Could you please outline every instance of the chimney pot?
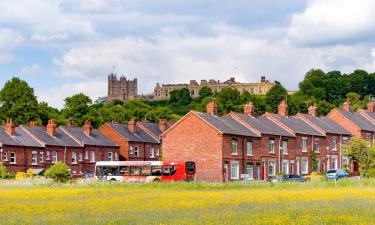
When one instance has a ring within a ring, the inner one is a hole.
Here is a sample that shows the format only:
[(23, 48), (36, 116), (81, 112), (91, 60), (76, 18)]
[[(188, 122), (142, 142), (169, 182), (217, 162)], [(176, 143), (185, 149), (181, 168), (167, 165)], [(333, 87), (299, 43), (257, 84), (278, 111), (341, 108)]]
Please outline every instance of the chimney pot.
[(12, 119), (8, 118), (7, 117), (7, 122), (5, 128), (6, 128), (6, 132), (11, 136), (14, 136), (15, 134), (15, 125), (13, 123)]
[(351, 102), (350, 104), (349, 100), (348, 100), (344, 102), (343, 105), (343, 110), (348, 111), (346, 112), (351, 112)]
[(375, 112), (375, 98), (371, 98), (368, 103), (367, 106), (368, 111), (373, 112)]
[(252, 102), (250, 102), (244, 105), (244, 114), (250, 116), (254, 116), (255, 112), (255, 108)]
[(56, 136), (56, 128), (57, 126), (54, 119), (49, 119), (51, 120), (48, 120), (47, 128), (47, 132), (52, 136)]
[(160, 119), (159, 124), (159, 128), (163, 133), (167, 128), (167, 123), (165, 119)]
[(288, 107), (287, 103), (285, 99), (283, 99), (278, 107), (278, 114), (284, 116), (288, 116)]
[(317, 112), (318, 108), (316, 104), (312, 105), (308, 108), (308, 114), (315, 117), (317, 116)]
[(92, 126), (90, 121), (86, 120), (84, 125), (83, 128), (85, 134), (89, 136), (93, 135), (92, 134), (93, 127)]
[(136, 123), (134, 118), (130, 119), (132, 120), (129, 120), (128, 124), (128, 128), (130, 132), (135, 133), (136, 131)]
[(208, 103), (206, 107), (206, 110), (207, 114), (216, 115), (218, 114), (218, 107), (216, 103), (214, 102), (216, 101), (211, 101), (213, 102)]

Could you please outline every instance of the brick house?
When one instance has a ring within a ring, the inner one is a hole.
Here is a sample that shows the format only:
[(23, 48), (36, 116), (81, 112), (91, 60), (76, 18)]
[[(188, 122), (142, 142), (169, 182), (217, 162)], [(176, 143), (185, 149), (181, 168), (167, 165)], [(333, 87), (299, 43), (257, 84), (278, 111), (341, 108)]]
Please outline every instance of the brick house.
[[(370, 146), (374, 143), (375, 135), (375, 124), (371, 122), (370, 116), (372, 116), (371, 111), (366, 110), (370, 112), (368, 113), (363, 110), (358, 110), (358, 112), (352, 112), (351, 105), (349, 102), (344, 102), (342, 109), (332, 109), (326, 117), (330, 118), (350, 132), (353, 136), (360, 137), (367, 141)], [(371, 107), (373, 103), (373, 99), (368, 105), (368, 109), (373, 109)]]
[(243, 125), (241, 123), (229, 116), (217, 116), (217, 105), (213, 102), (207, 105), (207, 113), (191, 111), (162, 134), (163, 140), (163, 159), (168, 160), (179, 160), (192, 161), (196, 163), (196, 180), (201, 181), (221, 182), (225, 181), (240, 180), (240, 174), (246, 173), (246, 165), (259, 165), (260, 161), (254, 158), (253, 152), (256, 152), (260, 143), (260, 135)]
[(323, 147), (323, 154), (319, 160), (318, 168), (318, 172), (327, 170), (332, 169), (336, 169), (346, 165), (350, 165), (349, 159), (342, 156), (342, 148), (347, 144), (350, 137), (351, 137), (351, 133), (347, 130), (342, 127), (333, 120), (327, 117), (317, 117), (317, 110), (318, 110), (316, 106), (310, 106), (308, 110), (310, 112), (307, 114), (303, 114), (299, 113), (296, 116), (304, 121), (326, 136), (320, 140)]
[(40, 165), (34, 164), (32, 156), (34, 155), (34, 152), (38, 152), (44, 150), (44, 145), (36, 140), (30, 135), (22, 129), (15, 127), (11, 119), (8, 119), (5, 126), (0, 126), (0, 148), (2, 148), (2, 155), (0, 155), (3, 165), (7, 168), (8, 172), (12, 173), (21, 172), (26, 172), (28, 168), (32, 168), (36, 171), (44, 168)]
[(78, 154), (79, 163), (83, 165), (82, 169), (85, 174), (93, 174), (95, 169), (95, 161), (117, 161), (119, 158), (119, 147), (105, 136), (97, 129), (93, 129), (90, 122), (86, 121), (83, 128), (74, 127), (70, 126), (60, 126), (59, 129), (63, 132), (68, 135), (78, 143), (79, 143), (84, 147), (84, 151), (83, 155)]
[(121, 160), (144, 161), (157, 160), (159, 155), (160, 149), (160, 139), (158, 137), (162, 131), (155, 131), (155, 134), (151, 134), (154, 130), (155, 127), (145, 123), (143, 123), (143, 127), (149, 127), (150, 131), (146, 131), (136, 124), (136, 123), (133, 119), (128, 122), (128, 124), (108, 123), (103, 124), (99, 129), (104, 135), (119, 146), (119, 159)]
[[(254, 114), (255, 109), (253, 104), (249, 103), (244, 106), (244, 114), (231, 112), (229, 115), (230, 116), (261, 136), (259, 145), (253, 150), (252, 157), (253, 161), (247, 164), (246, 165), (246, 173), (255, 179), (266, 179), (270, 176), (274, 176), (280, 173), (287, 173), (294, 171), (293, 160), (295, 159), (290, 159), (291, 154), (288, 154), (288, 143), (294, 143), (295, 135), (266, 117), (255, 117)], [(285, 165), (286, 160), (291, 162), (289, 166)], [(285, 149), (284, 154), (282, 150), (283, 146)]]

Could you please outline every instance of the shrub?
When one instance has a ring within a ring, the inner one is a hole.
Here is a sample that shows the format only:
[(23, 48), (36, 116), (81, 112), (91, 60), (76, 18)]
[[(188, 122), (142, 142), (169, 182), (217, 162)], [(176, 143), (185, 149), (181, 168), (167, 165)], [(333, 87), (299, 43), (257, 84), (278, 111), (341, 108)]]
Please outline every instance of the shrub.
[(0, 169), (0, 179), (2, 178), (6, 179), (10, 179), (14, 178), (14, 175), (9, 173), (7, 170), (8, 169), (4, 166), (1, 166)]
[(58, 162), (48, 169), (46, 171), (44, 174), (45, 177), (50, 178), (57, 182), (61, 182), (64, 183), (68, 181), (70, 177), (70, 173), (69, 169), (65, 164), (61, 162)]

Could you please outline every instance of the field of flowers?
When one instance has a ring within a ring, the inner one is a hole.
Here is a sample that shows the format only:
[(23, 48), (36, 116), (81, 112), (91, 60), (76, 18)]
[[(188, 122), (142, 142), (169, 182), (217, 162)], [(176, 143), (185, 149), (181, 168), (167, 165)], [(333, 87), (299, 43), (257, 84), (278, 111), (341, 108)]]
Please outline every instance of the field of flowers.
[(206, 184), (202, 183), (140, 184), (77, 183), (61, 185), (47, 183), (37, 184), (0, 183), (0, 224), (375, 224), (375, 179), (360, 182), (346, 181), (336, 183), (328, 182), (297, 184), (277, 184), (272, 186), (267, 184)]

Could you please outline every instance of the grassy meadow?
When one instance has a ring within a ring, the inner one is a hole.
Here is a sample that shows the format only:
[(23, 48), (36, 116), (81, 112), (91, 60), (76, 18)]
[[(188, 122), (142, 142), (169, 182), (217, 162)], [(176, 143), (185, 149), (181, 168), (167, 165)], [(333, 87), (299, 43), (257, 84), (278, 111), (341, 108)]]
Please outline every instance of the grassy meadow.
[(47, 183), (39, 184), (29, 183), (25, 184), (0, 182), (0, 224), (375, 224), (375, 180), (366, 180), (359, 182), (347, 180), (336, 182), (285, 183), (273, 185), (267, 184), (232, 184), (178, 183), (134, 184), (104, 183), (73, 183), (61, 185)]

